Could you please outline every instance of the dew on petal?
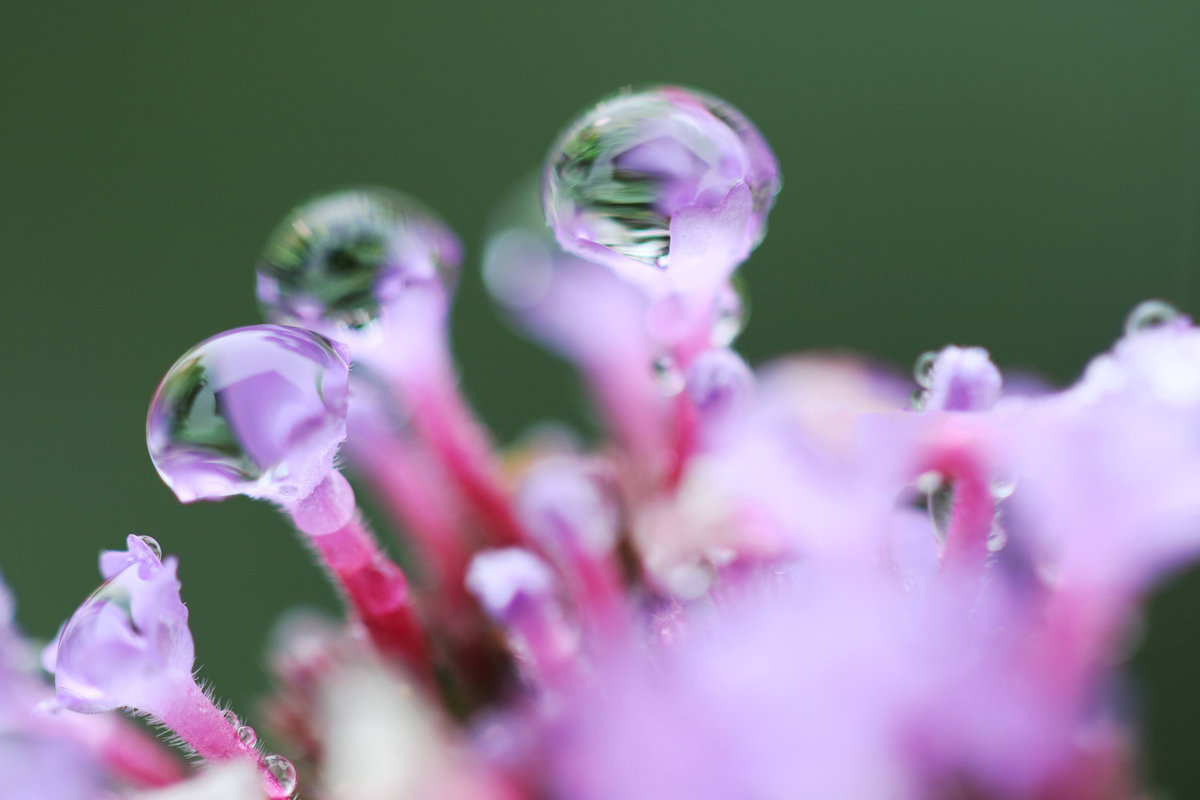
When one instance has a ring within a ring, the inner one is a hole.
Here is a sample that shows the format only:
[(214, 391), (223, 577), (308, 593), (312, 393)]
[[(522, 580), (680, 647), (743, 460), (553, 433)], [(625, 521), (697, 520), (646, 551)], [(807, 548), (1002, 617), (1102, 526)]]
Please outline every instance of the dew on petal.
[(255, 745), (257, 741), (257, 736), (255, 730), (251, 727), (247, 725), (240, 725), (236, 732), (239, 739), (243, 744), (251, 747)]
[(674, 358), (668, 354), (664, 354), (657, 357), (652, 364), (655, 379), (663, 395), (670, 397), (680, 394), (686, 386), (686, 377)]
[(1164, 301), (1152, 299), (1141, 302), (1132, 310), (1125, 322), (1125, 336), (1132, 336), (1147, 331), (1167, 326), (1182, 316), (1181, 312), (1172, 305)]
[(162, 548), (156, 539), (147, 535), (139, 535), (138, 538), (147, 545), (155, 557), (161, 561), (162, 557)]
[(915, 363), (913, 372), (914, 378), (919, 385), (924, 388), (930, 388), (933, 384), (933, 372), (939, 353), (938, 351), (926, 351), (919, 356)]
[(730, 282), (719, 291), (714, 301), (713, 318), (713, 325), (710, 336), (711, 345), (718, 348), (729, 347), (744, 330), (748, 321), (750, 305), (746, 282), (739, 273), (735, 273)]

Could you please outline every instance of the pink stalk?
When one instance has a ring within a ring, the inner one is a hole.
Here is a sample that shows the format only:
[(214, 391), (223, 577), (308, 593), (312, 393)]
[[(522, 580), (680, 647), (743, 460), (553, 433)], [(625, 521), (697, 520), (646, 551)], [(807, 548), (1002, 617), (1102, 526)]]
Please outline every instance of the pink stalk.
[(155, 788), (172, 785), (183, 778), (184, 771), (177, 757), (164, 749), (159, 741), (147, 735), (126, 720), (117, 716), (110, 721), (114, 724), (105, 726), (94, 745), (100, 756), (101, 761), (114, 773), (140, 787)]
[(459, 500), (454, 491), (431, 473), (438, 471), (437, 465), (429, 463), (429, 455), (410, 443), (382, 433), (363, 447), (355, 447), (353, 438), (347, 445), (350, 456), (394, 520), (398, 528), (409, 534), (425, 567), (429, 570), (433, 588), (438, 596), (446, 598), (454, 609), (461, 609), (468, 596), (462, 583), (471, 554), (463, 539), (455, 510)]
[(949, 529), (942, 558), (942, 571), (953, 575), (970, 576), (982, 574), (988, 554), (988, 542), (995, 516), (995, 505), (991, 490), (989, 474), (978, 455), (965, 445), (957, 444), (937, 451), (926, 465), (928, 470), (935, 470), (953, 482), (954, 496)]
[(507, 546), (523, 544), (527, 537), (516, 519), (498, 465), (494, 460), (488, 438), (464, 400), (448, 367), (430, 369), (428, 373), (405, 387), (414, 426), (420, 435), (438, 455), (486, 527), (492, 545)]
[(352, 489), (339, 472), (333, 471), (305, 500), (288, 509), (297, 528), (307, 535), (340, 587), (373, 643), (383, 652), (399, 657), (421, 677), (430, 677), (430, 668), (425, 635), (411, 604), (408, 583), (401, 569), (382, 552), (372, 536), (362, 523)]
[(649, 369), (644, 365), (622, 360), (607, 363), (598, 359), (584, 366), (584, 373), (592, 396), (599, 404), (599, 410), (607, 425), (627, 452), (634, 466), (651, 465), (652, 472), (658, 472), (653, 466), (665, 463), (668, 446), (663, 432), (664, 422), (662, 394), (655, 385)]
[(264, 758), (255, 747), (242, 741), (236, 725), (223, 714), (192, 679), (175, 691), (170, 702), (161, 709), (145, 709), (169, 728), (205, 761), (217, 763), (240, 759), (251, 761), (258, 766), (263, 786), (270, 800), (285, 800), (290, 797), (292, 787), (283, 787), (270, 772)]

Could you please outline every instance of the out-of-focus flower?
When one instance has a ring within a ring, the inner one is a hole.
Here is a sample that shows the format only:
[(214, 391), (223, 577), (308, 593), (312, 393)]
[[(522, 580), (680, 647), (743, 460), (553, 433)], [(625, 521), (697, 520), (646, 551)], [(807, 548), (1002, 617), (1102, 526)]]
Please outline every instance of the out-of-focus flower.
[[(450, 229), (417, 205), (385, 190), (356, 190), (315, 200), (286, 217), (259, 264), (259, 301), (274, 324), (238, 329), (202, 342), (171, 369), (151, 404), (147, 440), (158, 472), (184, 502), (243, 494), (276, 502), (316, 551), (348, 601), (348, 619), (290, 616), (267, 652), (275, 689), (263, 706), (270, 729), (298, 761), (260, 754), (255, 731), (199, 689), (175, 561), (142, 537), (100, 557), (104, 584), (72, 616), (44, 660), (55, 673), (58, 715), (28, 715), (45, 697), (0, 590), (0, 784), (27, 800), (87, 798), (174, 780), (158, 752), (123, 733), (112, 708), (153, 715), (217, 770), (137, 800), (281, 800), (296, 791), (333, 800), (475, 800), (812, 797), (827, 800), (1136, 800), (1134, 724), (1110, 693), (1139, 602), (1163, 576), (1200, 558), (1200, 330), (1160, 300), (1135, 308), (1122, 339), (1065, 392), (1005, 381), (983, 348), (949, 346), (919, 358), (912, 385), (854, 356), (809, 353), (753, 370), (731, 347), (747, 316), (745, 284), (734, 272), (761, 238), (780, 179), (773, 155), (751, 123), (729, 106), (689, 89), (661, 88), (621, 94), (582, 114), (554, 145), (543, 174), (545, 228), (529, 181), (498, 217), (484, 256), (484, 281), (514, 323), (578, 367), (612, 439), (593, 447), (542, 443), (498, 459), (458, 390), (445, 323), (460, 253)], [(349, 430), (348, 458), (416, 545), (419, 593), (376, 544), (334, 459)], [(109, 727), (84, 729), (70, 712), (105, 712)], [(53, 761), (54, 774), (28, 770)]]

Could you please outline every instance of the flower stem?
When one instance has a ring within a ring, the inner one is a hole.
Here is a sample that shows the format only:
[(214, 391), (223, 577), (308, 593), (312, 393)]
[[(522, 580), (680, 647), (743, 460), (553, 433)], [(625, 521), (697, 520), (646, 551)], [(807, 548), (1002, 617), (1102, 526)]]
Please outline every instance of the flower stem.
[(269, 772), (261, 755), (255, 747), (242, 741), (237, 726), (225, 717), (189, 674), (181, 683), (167, 707), (160, 709), (147, 709), (206, 761), (216, 763), (240, 759), (249, 760), (257, 765), (264, 789), (271, 800), (286, 800), (290, 795)]
[(425, 635), (411, 604), (408, 583), (403, 571), (382, 552), (371, 534), (363, 524), (355, 503), (353, 490), (340, 473), (334, 470), (305, 500), (287, 509), (298, 529), (306, 534), (334, 578), (370, 638), (380, 651), (400, 658), (421, 677), (431, 676)]

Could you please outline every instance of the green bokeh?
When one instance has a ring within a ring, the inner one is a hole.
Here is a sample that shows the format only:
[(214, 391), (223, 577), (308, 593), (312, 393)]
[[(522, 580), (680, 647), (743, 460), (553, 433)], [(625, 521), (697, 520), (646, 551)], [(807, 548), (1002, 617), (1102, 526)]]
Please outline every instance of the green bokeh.
[[(162, 373), (187, 347), (220, 330), (257, 321), (251, 269), (267, 234), (286, 210), (315, 192), (358, 183), (395, 186), (436, 208), (463, 236), (469, 252), (454, 317), (454, 336), (468, 394), (502, 440), (543, 418), (582, 419), (580, 394), (565, 367), (506, 330), (483, 293), (478, 273), (479, 241), (494, 201), (541, 158), (554, 135), (581, 107), (625, 84), (680, 81), (725, 97), (754, 119), (778, 152), (786, 180), (767, 239), (746, 268), (756, 311), (741, 349), (755, 361), (795, 348), (836, 347), (870, 351), (901, 365), (945, 342), (986, 345), (1002, 365), (1025, 365), (1063, 382), (1117, 335), (1124, 314), (1139, 299), (1159, 295), (1195, 312), (1200, 242), (1200, 10), (1191, 2), (803, 2), (694, 2), (266, 4), (32, 4), (0, 11), (0, 256), (3, 272), (4, 370), (0, 566), (19, 596), (21, 620), (30, 632), (47, 637), (97, 582), (95, 555), (133, 531), (152, 535), (178, 555), (204, 675), (244, 710), (265, 684), (260, 642), (280, 610), (302, 602), (336, 607), (319, 571), (271, 508), (244, 500), (180, 507), (154, 474), (142, 443), (145, 406)], [(1200, 795), (1192, 745), (1200, 695), (1193, 677), (1200, 593), (1193, 578), (1158, 601), (1138, 670), (1154, 678), (1139, 691), (1154, 745), (1151, 773), (1180, 797)]]

